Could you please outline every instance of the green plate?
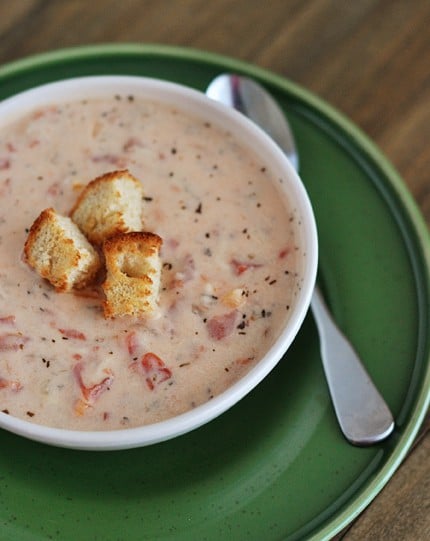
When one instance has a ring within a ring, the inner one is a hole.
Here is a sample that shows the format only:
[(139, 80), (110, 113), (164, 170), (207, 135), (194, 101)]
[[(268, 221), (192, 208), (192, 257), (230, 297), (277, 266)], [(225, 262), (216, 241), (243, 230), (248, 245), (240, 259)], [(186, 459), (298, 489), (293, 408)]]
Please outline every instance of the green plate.
[(366, 137), (345, 118), (307, 91), (273, 74), (235, 60), (203, 52), (159, 46), (130, 44), (76, 48), (32, 57), (0, 68), (0, 98), (48, 81), (90, 74), (122, 74), (143, 75), (176, 81), (203, 90), (214, 76), (227, 69), (247, 74), (263, 82), (288, 113), (298, 143), (301, 159), (301, 174), (315, 209), (320, 239), (320, 272), (327, 299), (341, 327), (347, 332), (363, 358), (370, 373), (395, 415), (396, 431), (386, 442), (370, 448), (354, 448), (343, 439), (335, 420), (321, 366), (317, 334), (312, 317), (308, 317), (291, 350), (263, 383), (229, 412), (204, 427), (175, 440), (140, 449), (101, 453), (66, 450), (32, 442), (7, 432), (0, 431), (0, 525), (2, 539), (15, 540), (187, 540), (285, 540), (330, 538), (349, 522), (374, 498), (398, 467), (414, 439), (430, 400), (429, 337), (429, 241), (425, 224), (397, 173)]

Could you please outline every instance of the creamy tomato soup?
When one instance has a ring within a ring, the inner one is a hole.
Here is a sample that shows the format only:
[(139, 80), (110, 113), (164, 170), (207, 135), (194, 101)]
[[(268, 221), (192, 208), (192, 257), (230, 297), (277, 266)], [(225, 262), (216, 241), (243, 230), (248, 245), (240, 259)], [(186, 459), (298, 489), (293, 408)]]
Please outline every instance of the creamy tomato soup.
[[(259, 162), (227, 132), (202, 119), (191, 117), (169, 106), (124, 95), (44, 107), (0, 130), (0, 411), (32, 422), (57, 427), (88, 430), (122, 429), (157, 422), (189, 410), (213, 398), (251, 370), (278, 337), (301, 286), (305, 257), (299, 243), (300, 225), (294, 206), (289, 208), (278, 188), (284, 179), (271, 177), (270, 164)], [(53, 206), (59, 213), (68, 214), (80, 190), (88, 181), (108, 171), (127, 168), (144, 186), (143, 217), (145, 230), (155, 232), (164, 239), (161, 254), (163, 264), (159, 315), (151, 319), (119, 318), (107, 321), (103, 316), (102, 297), (97, 287), (75, 293), (58, 293), (25, 264), (21, 254), (29, 228), (42, 209)]]

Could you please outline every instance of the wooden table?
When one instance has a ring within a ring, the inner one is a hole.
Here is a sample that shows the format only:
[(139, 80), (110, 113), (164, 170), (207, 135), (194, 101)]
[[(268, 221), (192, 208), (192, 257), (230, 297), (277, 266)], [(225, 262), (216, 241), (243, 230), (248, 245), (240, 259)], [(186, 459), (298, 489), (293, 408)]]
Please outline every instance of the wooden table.
[[(316, 93), (347, 115), (372, 138), (397, 168), (409, 187), (430, 225), (430, 29), (430, 3), (426, 0), (267, 0), (263, 2), (256, 0), (93, 0), (89, 2), (77, 0), (0, 0), (0, 64), (31, 54), (74, 45), (109, 42), (150, 42), (195, 47), (236, 57), (283, 75)], [(351, 526), (337, 537), (348, 541), (365, 540), (430, 540), (430, 420), (428, 416), (412, 451), (384, 490)]]

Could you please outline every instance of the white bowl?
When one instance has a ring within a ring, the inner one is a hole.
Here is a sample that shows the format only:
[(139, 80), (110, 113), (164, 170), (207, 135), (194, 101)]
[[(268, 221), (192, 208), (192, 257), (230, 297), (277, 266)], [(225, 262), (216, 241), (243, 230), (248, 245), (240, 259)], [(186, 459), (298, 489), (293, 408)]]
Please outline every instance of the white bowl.
[(96, 76), (65, 80), (44, 85), (16, 95), (0, 103), (0, 127), (40, 106), (61, 102), (94, 97), (110, 96), (114, 93), (127, 93), (160, 101), (174, 103), (176, 107), (197, 115), (204, 113), (205, 119), (228, 130), (266, 163), (270, 163), (275, 176), (285, 178), (283, 186), (290, 202), (292, 201), (301, 218), (302, 241), (307, 257), (303, 278), (302, 286), (285, 327), (271, 348), (258, 363), (245, 376), (222, 393), (206, 403), (192, 410), (161, 422), (136, 428), (104, 431), (82, 431), (53, 428), (31, 423), (0, 412), (0, 427), (30, 439), (58, 446), (87, 450), (109, 450), (130, 448), (148, 445), (182, 435), (210, 421), (232, 407), (262, 381), (284, 355), (298, 333), (309, 307), (317, 271), (317, 233), (311, 205), (301, 180), (280, 149), (263, 131), (237, 112), (209, 99), (202, 93), (180, 85), (148, 78), (125, 76)]

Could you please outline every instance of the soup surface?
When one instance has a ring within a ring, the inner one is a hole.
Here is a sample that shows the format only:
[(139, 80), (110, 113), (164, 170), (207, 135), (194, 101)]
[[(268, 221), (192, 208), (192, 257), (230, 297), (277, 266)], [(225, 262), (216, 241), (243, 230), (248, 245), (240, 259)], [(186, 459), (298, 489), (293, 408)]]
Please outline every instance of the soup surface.
[[(157, 422), (192, 409), (221, 393), (251, 369), (278, 337), (300, 288), (306, 258), (300, 246), (300, 219), (280, 191), (281, 179), (271, 177), (269, 164), (262, 163), (223, 129), (162, 104), (118, 94), (109, 99), (82, 101), (41, 108), (0, 130), (0, 412), (49, 426), (87, 430), (121, 429)], [(99, 287), (72, 293), (58, 293), (25, 264), (21, 255), (29, 228), (42, 209), (50, 207), (67, 216), (83, 185), (104, 172), (126, 168), (144, 184), (143, 229), (162, 236), (162, 280), (158, 316), (143, 320), (128, 318), (104, 319)]]

